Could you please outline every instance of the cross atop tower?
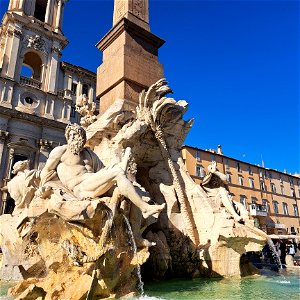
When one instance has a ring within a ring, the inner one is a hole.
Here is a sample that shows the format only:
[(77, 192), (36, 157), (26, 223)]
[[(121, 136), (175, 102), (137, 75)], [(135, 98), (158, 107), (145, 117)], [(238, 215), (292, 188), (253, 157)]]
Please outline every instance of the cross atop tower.
[(125, 18), (129, 20), (147, 30), (149, 30), (149, 22), (148, 1), (150, 0), (114, 0), (114, 5), (113, 26), (115, 26), (121, 19)]

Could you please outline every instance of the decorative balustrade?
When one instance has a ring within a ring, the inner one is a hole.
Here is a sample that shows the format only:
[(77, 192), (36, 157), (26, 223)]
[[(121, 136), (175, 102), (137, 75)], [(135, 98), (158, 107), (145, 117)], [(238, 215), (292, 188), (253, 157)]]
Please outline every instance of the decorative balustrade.
[(29, 86), (40, 89), (41, 87), (41, 82), (35, 79), (23, 76), (20, 76), (20, 84), (26, 85)]

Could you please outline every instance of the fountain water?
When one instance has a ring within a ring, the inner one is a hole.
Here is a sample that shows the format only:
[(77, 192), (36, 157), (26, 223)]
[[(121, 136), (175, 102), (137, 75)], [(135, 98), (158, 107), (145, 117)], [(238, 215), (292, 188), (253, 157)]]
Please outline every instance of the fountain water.
[[(135, 256), (137, 256), (137, 248), (133, 233), (130, 223), (128, 219), (124, 214), (123, 216), (128, 229), (128, 233), (131, 241), (132, 246), (132, 250), (133, 250)], [(142, 296), (144, 293), (144, 284), (142, 280), (141, 273), (141, 269), (140, 264), (137, 263), (137, 275), (139, 282), (138, 286), (138, 290)]]
[[(267, 242), (271, 251), (272, 256), (279, 269), (279, 271), (284, 269), (283, 268), (283, 267), (279, 256), (275, 246), (271, 238), (269, 238), (268, 237)], [(284, 274), (280, 273), (280, 277), (281, 275), (283, 278), (283, 280), (280, 280), (279, 283), (288, 284), (290, 283), (289, 279), (288, 281)]]
[(275, 262), (279, 268), (279, 269), (283, 269), (281, 261), (279, 256), (276, 250), (276, 248), (271, 238), (269, 238), (268, 237), (267, 242), (271, 251), (272, 256)]

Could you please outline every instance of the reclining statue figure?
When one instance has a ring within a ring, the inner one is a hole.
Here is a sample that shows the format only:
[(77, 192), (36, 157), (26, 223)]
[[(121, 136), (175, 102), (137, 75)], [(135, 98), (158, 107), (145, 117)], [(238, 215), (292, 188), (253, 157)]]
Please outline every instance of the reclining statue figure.
[(208, 166), (208, 172), (206, 176), (205, 176), (201, 185), (206, 192), (208, 196), (214, 198), (218, 205), (224, 206), (225, 208), (234, 219), (236, 221), (244, 224), (245, 221), (248, 221), (249, 217), (248, 211), (246, 210), (242, 204), (235, 201), (233, 199), (229, 192), (227, 184), (227, 176), (217, 170), (215, 161), (211, 161), (213, 162)]
[(78, 200), (92, 199), (103, 195), (116, 185), (120, 194), (127, 198), (140, 209), (144, 218), (160, 213), (166, 204), (158, 205), (150, 205), (142, 200), (141, 196), (137, 193), (131, 181), (127, 178), (126, 171), (131, 152), (131, 148), (126, 148), (125, 153), (121, 161), (111, 166), (104, 167), (102, 163), (93, 151), (84, 147), (86, 140), (86, 134), (83, 128), (76, 124), (67, 125), (65, 133), (67, 145), (59, 146), (52, 150), (46, 163), (41, 173), (41, 183), (43, 185), (52, 179), (55, 172), (63, 186), (70, 190)]
[(10, 196), (14, 199), (15, 203), (15, 207), (12, 215), (16, 215), (22, 212), (26, 208), (30, 205), (30, 203), (34, 196), (35, 192), (39, 185), (40, 171), (34, 170), (29, 170), (29, 163), (28, 159), (23, 161), (19, 161), (14, 164), (12, 172), (15, 176), (8, 182), (7, 187)]

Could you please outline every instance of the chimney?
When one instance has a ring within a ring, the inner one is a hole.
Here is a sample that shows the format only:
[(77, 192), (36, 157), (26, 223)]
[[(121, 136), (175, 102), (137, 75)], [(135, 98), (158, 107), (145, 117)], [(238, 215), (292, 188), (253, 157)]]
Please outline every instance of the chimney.
[(221, 155), (223, 155), (222, 149), (221, 145), (218, 145), (217, 153)]

